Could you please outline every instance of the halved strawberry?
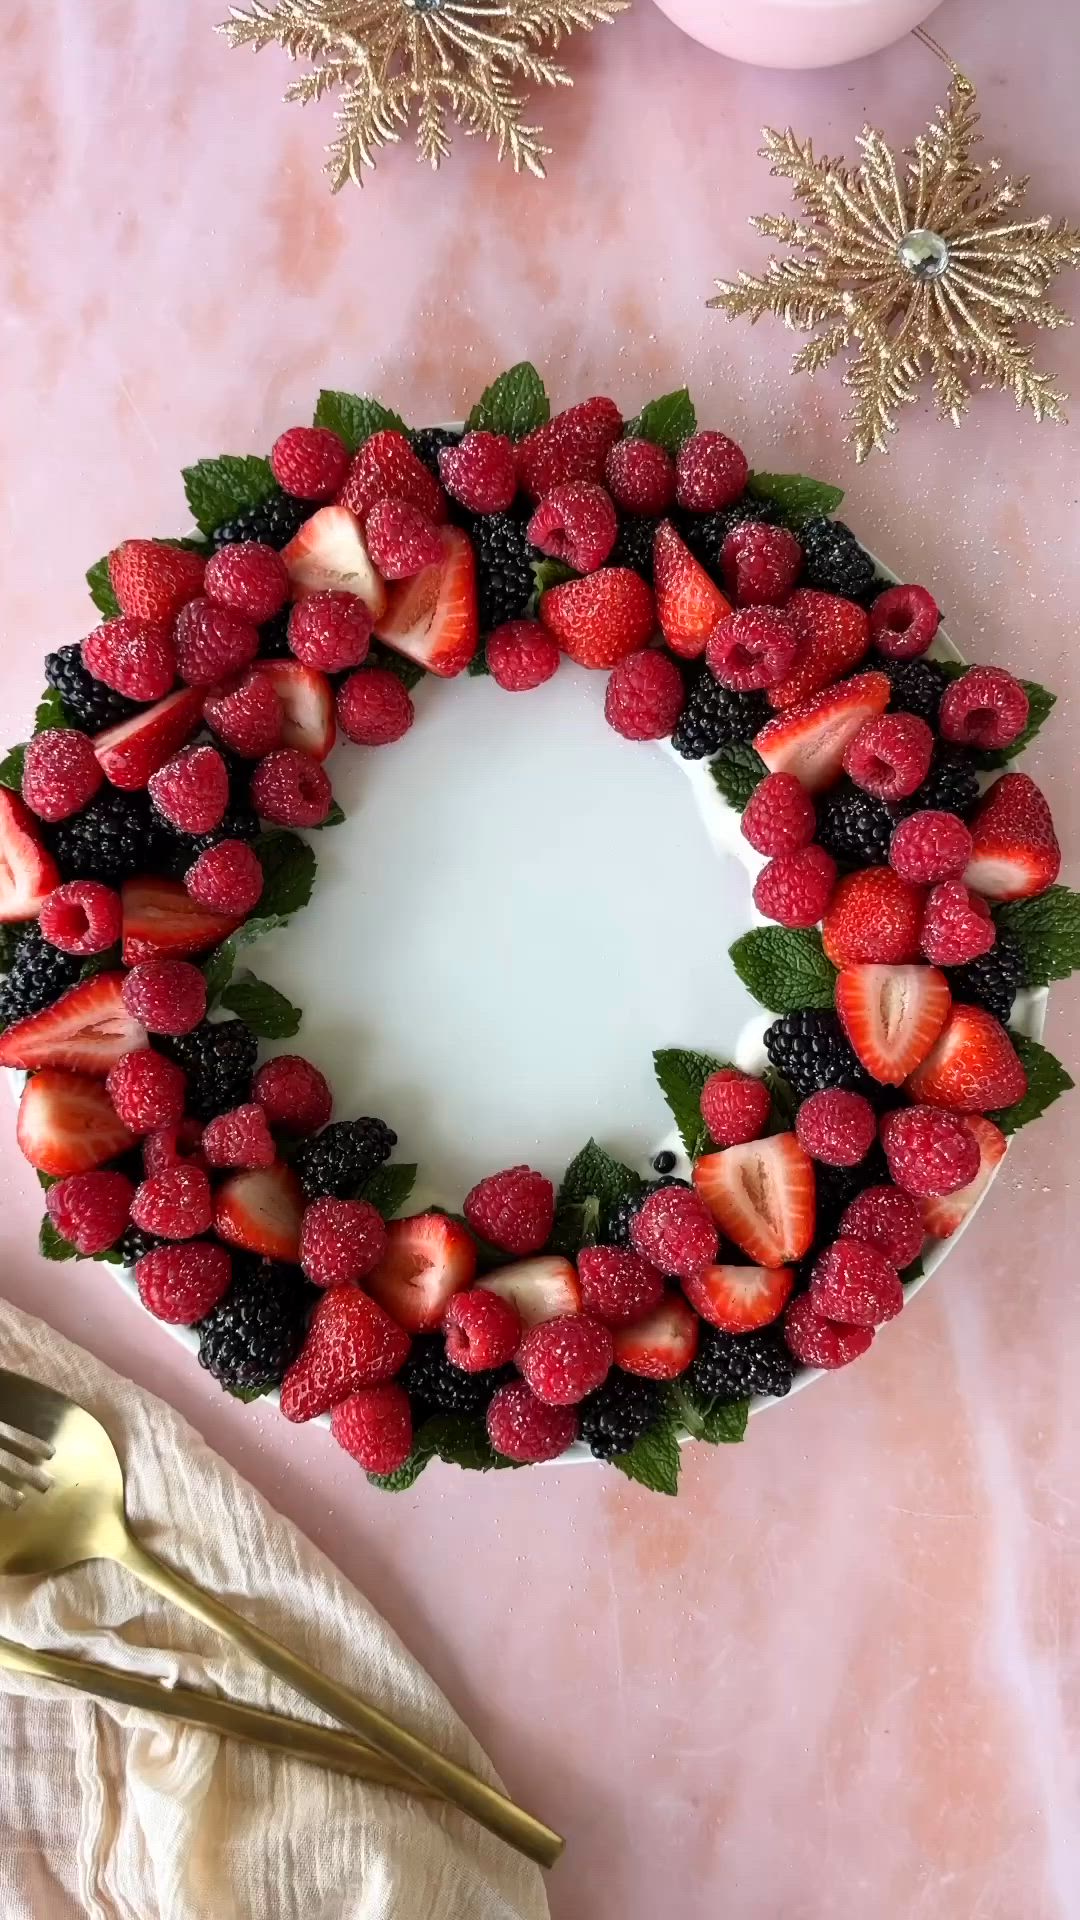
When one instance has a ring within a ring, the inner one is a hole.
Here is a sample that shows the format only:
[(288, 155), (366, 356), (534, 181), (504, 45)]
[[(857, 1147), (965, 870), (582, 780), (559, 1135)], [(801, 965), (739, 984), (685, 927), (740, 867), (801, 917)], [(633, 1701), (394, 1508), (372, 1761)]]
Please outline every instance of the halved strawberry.
[(785, 602), (785, 609), (794, 619), (804, 646), (798, 666), (783, 680), (768, 689), (770, 703), (777, 709), (788, 709), (849, 673), (868, 652), (871, 637), (868, 614), (857, 604), (831, 593), (800, 587)]
[(753, 742), (769, 770), (793, 773), (808, 791), (816, 793), (834, 784), (841, 774), (844, 752), (862, 724), (884, 712), (891, 695), (890, 681), (883, 673), (868, 672), (831, 686), (779, 714), (763, 727)]
[(920, 1197), (916, 1201), (926, 1233), (941, 1239), (951, 1237), (968, 1217), (986, 1189), (1007, 1149), (1007, 1138), (996, 1125), (982, 1114), (972, 1113), (966, 1117), (968, 1127), (975, 1137), (980, 1149), (980, 1168), (974, 1179), (967, 1185), (945, 1196)]
[(93, 738), (94, 751), (105, 777), (115, 786), (129, 790), (145, 788), (151, 778), (195, 732), (202, 717), (204, 690), (200, 688), (184, 688)]
[(279, 1162), (269, 1168), (243, 1171), (228, 1179), (215, 1193), (214, 1227), (220, 1238), (249, 1251), (277, 1260), (297, 1263), (304, 1201), (299, 1181), (289, 1166)]
[(816, 1196), (813, 1164), (794, 1133), (787, 1132), (731, 1147), (700, 1158), (693, 1168), (693, 1185), (721, 1231), (761, 1267), (777, 1269), (802, 1258), (812, 1241), (816, 1214)]
[(455, 1219), (432, 1212), (389, 1222), (386, 1253), (364, 1281), (364, 1288), (408, 1333), (432, 1332), (441, 1326), (449, 1298), (470, 1285), (476, 1272), (477, 1248), (467, 1229)]
[(303, 525), (281, 555), (291, 582), (293, 599), (300, 599), (313, 592), (327, 590), (348, 592), (363, 600), (375, 618), (381, 614), (386, 604), (386, 587), (370, 556), (358, 517), (345, 505), (331, 505), (318, 509)]
[(698, 1350), (700, 1320), (679, 1292), (670, 1292), (646, 1318), (613, 1330), (614, 1365), (625, 1371), (645, 1378), (662, 1381), (673, 1380), (686, 1371)]
[(17, 1123), (17, 1142), (25, 1158), (41, 1172), (61, 1177), (94, 1169), (135, 1146), (135, 1137), (117, 1116), (101, 1080), (50, 1068), (34, 1074), (24, 1086)]
[(795, 1278), (793, 1268), (786, 1266), (771, 1268), (762, 1266), (717, 1264), (705, 1268), (694, 1279), (681, 1282), (687, 1297), (701, 1318), (723, 1331), (738, 1334), (766, 1326), (778, 1318), (792, 1293)]
[(880, 1083), (900, 1086), (929, 1053), (949, 1016), (951, 996), (946, 976), (934, 967), (919, 965), (858, 964), (844, 968), (837, 978), (834, 1001), (848, 1038), (863, 1067)]
[(0, 1066), (23, 1069), (54, 1067), (104, 1078), (121, 1055), (147, 1045), (146, 1031), (126, 1010), (121, 995), (125, 974), (118, 972), (104, 972), (71, 988), (49, 1007), (10, 1026), (0, 1038)]
[(569, 1260), (559, 1256), (545, 1255), (517, 1262), (499, 1269), (478, 1282), (479, 1287), (494, 1292), (514, 1305), (527, 1328), (561, 1316), (579, 1313), (582, 1308), (581, 1291), (576, 1270)]
[(376, 621), (375, 634), (388, 645), (441, 677), (453, 677), (466, 667), (476, 651), (479, 635), (475, 561), (472, 545), (463, 529), (447, 526), (440, 531), (446, 558), (441, 566), (432, 566), (391, 588), (385, 613)]
[(124, 882), (121, 890), (122, 908), (122, 957), (126, 967), (164, 953), (178, 958), (203, 953), (230, 936), (243, 921), (244, 915), (223, 915), (202, 907), (188, 895), (182, 883), (154, 875), (136, 876)]
[(321, 763), (328, 756), (335, 743), (336, 727), (333, 687), (325, 674), (297, 660), (274, 660), (256, 661), (249, 671), (250, 676), (258, 676), (268, 681), (282, 702), (283, 716), (280, 746), (302, 750)]
[(0, 787), (0, 923), (23, 921), (36, 917), (45, 898), (60, 882), (59, 870), (40, 837), (39, 825), (19, 796), (5, 787)]
[(962, 878), (970, 889), (996, 900), (1012, 900), (1036, 895), (1046, 890), (1059, 876), (1061, 857), (1049, 806), (1035, 782), (1024, 773), (1005, 773), (986, 791), (971, 823), (974, 851)]
[(935, 1041), (906, 1082), (914, 1101), (970, 1114), (1005, 1108), (1023, 1098), (1027, 1087), (1027, 1074), (1003, 1026), (987, 1009), (957, 1002)]
[(680, 656), (690, 658), (701, 655), (711, 632), (720, 619), (731, 613), (732, 605), (693, 555), (670, 521), (664, 520), (656, 530), (653, 548), (653, 579), (657, 619), (669, 647)]

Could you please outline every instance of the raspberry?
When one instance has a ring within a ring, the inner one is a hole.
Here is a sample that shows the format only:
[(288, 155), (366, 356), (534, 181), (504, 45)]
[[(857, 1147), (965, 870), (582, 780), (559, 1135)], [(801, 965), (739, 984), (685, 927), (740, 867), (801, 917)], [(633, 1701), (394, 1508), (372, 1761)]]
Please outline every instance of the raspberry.
[(505, 622), (493, 631), (486, 642), (486, 659), (491, 675), (501, 689), (512, 692), (532, 690), (552, 678), (559, 666), (561, 657), (559, 648), (537, 620), (520, 619)]
[(611, 1334), (606, 1327), (586, 1314), (571, 1314), (556, 1317), (530, 1329), (525, 1335), (518, 1352), (517, 1363), (533, 1393), (547, 1406), (575, 1405), (603, 1382), (612, 1367), (614, 1354)]
[(192, 686), (208, 686), (244, 669), (254, 660), (259, 650), (259, 633), (252, 622), (227, 609), (216, 606), (206, 597), (188, 602), (178, 617), (175, 635), (178, 673), (184, 682)]
[(288, 644), (293, 654), (306, 666), (329, 673), (358, 667), (368, 656), (372, 627), (372, 615), (365, 602), (353, 594), (335, 590), (322, 590), (307, 595), (292, 608), (288, 624)]
[(364, 523), (372, 507), (380, 500), (393, 496), (414, 506), (439, 525), (446, 519), (446, 501), (442, 488), (417, 456), (403, 434), (389, 428), (370, 435), (353, 458), (346, 479), (337, 496), (340, 503), (347, 507)]
[(936, 633), (940, 619), (940, 612), (932, 596), (925, 587), (915, 585), (895, 585), (876, 596), (870, 611), (870, 629), (873, 643), (884, 656), (896, 660), (913, 659), (925, 653)]
[(180, 1121), (184, 1110), (186, 1077), (181, 1067), (147, 1046), (123, 1055), (110, 1070), (105, 1083), (108, 1095), (118, 1116), (135, 1135), (144, 1135), (158, 1127), (174, 1126)]
[(133, 966), (124, 981), (122, 996), (127, 1011), (152, 1033), (171, 1035), (185, 1035), (197, 1026), (206, 1012), (206, 981), (200, 969), (190, 962), (166, 957), (156, 957)]
[(809, 795), (794, 775), (781, 772), (767, 774), (752, 792), (742, 815), (741, 831), (755, 851), (770, 856), (799, 850), (813, 841), (816, 825), (815, 807)]
[(545, 1245), (552, 1231), (555, 1199), (552, 1183), (544, 1176), (522, 1164), (485, 1177), (466, 1196), (463, 1207), (466, 1220), (475, 1233), (503, 1251), (521, 1255), (537, 1252)]
[(608, 452), (622, 434), (622, 418), (614, 402), (605, 397), (593, 397), (568, 409), (526, 436), (517, 446), (516, 459), (519, 481), (522, 487), (536, 499), (541, 499), (561, 483), (580, 480), (602, 482)]
[(655, 631), (655, 604), (652, 591), (638, 575), (627, 569), (608, 567), (582, 579), (569, 581), (544, 592), (540, 602), (540, 619), (565, 652), (580, 665), (590, 668), (611, 668), (626, 655), (647, 645)]
[(823, 942), (827, 956), (837, 968), (861, 963), (902, 964), (917, 958), (925, 894), (887, 867), (868, 867), (841, 878), (823, 921)]
[(735, 442), (719, 432), (700, 432), (684, 442), (678, 454), (676, 466), (676, 497), (680, 507), (701, 513), (715, 512), (735, 501), (745, 488), (749, 470), (745, 455)]
[(923, 1244), (924, 1232), (918, 1205), (911, 1195), (893, 1185), (879, 1185), (864, 1189), (849, 1202), (839, 1221), (839, 1234), (848, 1239), (863, 1242), (877, 1249), (901, 1272), (917, 1258)]
[(863, 1160), (873, 1144), (877, 1131), (875, 1111), (863, 1095), (839, 1089), (824, 1089), (813, 1094), (799, 1106), (796, 1116), (796, 1132), (801, 1145), (812, 1158), (832, 1167), (852, 1167)]
[(680, 1278), (693, 1278), (707, 1265), (715, 1261), (719, 1237), (715, 1226), (698, 1196), (685, 1187), (666, 1187), (650, 1193), (633, 1219), (629, 1230), (632, 1247), (660, 1269), (661, 1273)]
[(387, 1249), (387, 1232), (385, 1223), (375, 1207), (366, 1201), (323, 1197), (311, 1202), (304, 1211), (300, 1243), (300, 1263), (309, 1280), (321, 1287), (358, 1282), (376, 1266)]
[(149, 786), (152, 799), (159, 812), (180, 832), (198, 835), (212, 831), (221, 823), (229, 803), (230, 794), (228, 773), (225, 762), (215, 748), (204, 745), (185, 749), (151, 776)]
[(350, 460), (349, 451), (339, 436), (328, 428), (299, 426), (287, 430), (278, 437), (271, 451), (270, 464), (275, 478), (283, 490), (298, 500), (325, 501), (331, 499), (345, 480)]
[(891, 835), (888, 857), (890, 865), (903, 878), (912, 884), (929, 885), (961, 875), (971, 856), (973, 841), (969, 829), (956, 815), (935, 809), (924, 809), (908, 815), (898, 823)]
[(582, 1301), (585, 1311), (609, 1326), (627, 1325), (641, 1319), (659, 1305), (664, 1293), (664, 1277), (652, 1263), (630, 1249), (606, 1246), (589, 1246), (581, 1249), (577, 1262)]
[(140, 702), (153, 702), (171, 692), (176, 678), (177, 656), (170, 626), (162, 622), (128, 617), (118, 617), (99, 626), (82, 642), (81, 655), (83, 665), (92, 676), (126, 698)]
[(120, 896), (112, 889), (94, 880), (64, 882), (43, 901), (39, 917), (40, 933), (51, 945), (68, 954), (85, 955), (104, 952), (120, 939), (122, 920)]
[(676, 663), (665, 654), (648, 649), (627, 655), (614, 666), (607, 683), (604, 712), (609, 725), (624, 738), (638, 740), (669, 738), (677, 724), (685, 699), (685, 690), (681, 673)]
[(143, 1304), (154, 1316), (169, 1323), (192, 1325), (203, 1319), (219, 1302), (229, 1287), (232, 1269), (231, 1258), (224, 1248), (215, 1242), (200, 1241), (189, 1245), (174, 1245), (155, 1248), (138, 1260), (135, 1270), (137, 1287)]
[(934, 966), (963, 966), (990, 951), (996, 941), (996, 928), (987, 904), (980, 896), (970, 891), (961, 880), (953, 878), (942, 882), (933, 888), (928, 897), (922, 922), (921, 945), (922, 953)]
[(786, 611), (770, 607), (751, 607), (728, 615), (718, 621), (707, 643), (706, 658), (709, 669), (724, 686), (741, 693), (776, 685), (791, 672), (800, 654), (802, 641), (796, 624)]
[(523, 1325), (520, 1314), (511, 1301), (485, 1289), (475, 1288), (452, 1296), (446, 1311), (446, 1358), (454, 1366), (468, 1373), (482, 1372), (502, 1366), (514, 1358), (522, 1337)]
[(947, 687), (941, 699), (938, 724), (942, 736), (951, 743), (985, 749), (999, 749), (1011, 745), (1023, 732), (1028, 720), (1029, 702), (1025, 689), (1011, 673), (995, 667), (972, 667)]
[(49, 822), (58, 822), (82, 811), (102, 785), (103, 775), (89, 737), (75, 729), (49, 728), (35, 735), (26, 746), (23, 763), (21, 790), (26, 805), (40, 818)]
[(265, 543), (246, 541), (220, 548), (207, 562), (204, 586), (205, 594), (216, 606), (230, 610), (259, 625), (279, 612), (289, 598), (290, 590), (289, 575), (278, 551)]
[(916, 715), (892, 712), (880, 715), (864, 723), (846, 749), (843, 759), (844, 769), (858, 786), (887, 802), (902, 799), (914, 793), (929, 773), (935, 738), (928, 724)]
[(253, 848), (243, 841), (227, 839), (203, 851), (184, 876), (186, 890), (192, 899), (213, 912), (246, 915), (252, 911), (262, 894), (264, 881), (262, 866)]
[(365, 538), (372, 560), (384, 579), (397, 581), (414, 577), (426, 567), (440, 564), (444, 556), (443, 545), (435, 525), (421, 510), (407, 502), (388, 497), (376, 503), (369, 512), (365, 525)]
[(97, 1170), (71, 1176), (56, 1183), (48, 1191), (46, 1205), (49, 1218), (58, 1233), (83, 1256), (92, 1256), (110, 1249), (124, 1232), (129, 1222), (134, 1189), (131, 1181), (120, 1172)]
[(817, 1314), (824, 1319), (838, 1321), (846, 1326), (875, 1327), (896, 1316), (903, 1308), (904, 1298), (898, 1270), (877, 1248), (859, 1240), (840, 1237), (817, 1258), (812, 1270), (809, 1298)]
[(738, 606), (782, 604), (795, 586), (802, 568), (802, 550), (796, 537), (787, 529), (761, 522), (744, 521), (735, 525), (725, 538), (721, 551), (721, 562), (725, 587)]
[(270, 1124), (297, 1136), (306, 1135), (317, 1131), (330, 1121), (332, 1110), (332, 1094), (329, 1084), (319, 1069), (302, 1056), (284, 1053), (264, 1063), (256, 1074), (253, 1087), (254, 1097), (262, 1107)]
[(764, 1082), (732, 1067), (721, 1068), (709, 1075), (703, 1086), (700, 1101), (701, 1113), (713, 1142), (720, 1148), (747, 1143), (759, 1138), (765, 1133), (771, 1113), (771, 1096)]
[(201, 1147), (209, 1166), (251, 1169), (270, 1167), (276, 1158), (276, 1151), (263, 1108), (251, 1101), (208, 1121), (201, 1137)]
[(138, 620), (169, 623), (174, 619), (184, 604), (201, 593), (205, 562), (201, 554), (163, 542), (136, 539), (124, 542), (109, 555), (108, 568), (110, 581), (123, 614)]
[(284, 723), (284, 708), (279, 695), (268, 676), (259, 672), (234, 677), (207, 695), (204, 712), (207, 725), (233, 751), (244, 758), (259, 759), (280, 745)]
[(837, 869), (835, 859), (820, 846), (810, 845), (796, 851), (775, 856), (758, 876), (753, 889), (754, 904), (764, 916), (790, 928), (807, 928), (815, 925), (824, 917), (836, 884)]
[(487, 1409), (486, 1424), (489, 1441), (497, 1453), (520, 1464), (536, 1463), (553, 1459), (564, 1453), (576, 1441), (579, 1430), (579, 1417), (574, 1407), (551, 1407), (539, 1400), (525, 1381), (514, 1381), (500, 1388), (493, 1397)]
[(281, 748), (260, 761), (253, 774), (250, 789), (251, 803), (263, 818), (285, 826), (314, 827), (325, 821), (333, 805), (333, 794), (329, 780), (318, 760), (298, 749)]
[(896, 1184), (917, 1197), (947, 1195), (973, 1181), (980, 1166), (980, 1149), (972, 1131), (960, 1116), (940, 1107), (916, 1105), (886, 1113), (881, 1119), (880, 1133), (891, 1175)]
[(528, 523), (527, 533), (530, 543), (549, 556), (563, 561), (582, 574), (594, 571), (609, 557), (619, 529), (612, 500), (603, 487), (588, 481), (562, 483), (543, 497)]
[(337, 719), (343, 733), (356, 744), (378, 746), (395, 742), (410, 730), (415, 716), (413, 704), (409, 692), (393, 672), (383, 668), (367, 668), (350, 676), (338, 690), (336, 705)]
[(650, 441), (633, 437), (614, 442), (608, 453), (604, 473), (607, 488), (617, 506), (624, 511), (653, 516), (664, 514), (674, 501), (676, 482), (674, 464), (665, 449)]
[(203, 1129), (195, 1118), (183, 1118), (176, 1124), (159, 1128), (145, 1137), (141, 1146), (145, 1174), (149, 1176), (183, 1165), (191, 1164), (206, 1170), (206, 1162), (202, 1150)]
[(331, 1412), (331, 1432), (338, 1443), (367, 1473), (383, 1476), (396, 1472), (407, 1460), (412, 1448), (412, 1415), (408, 1395), (402, 1387), (392, 1381), (380, 1385), (362, 1388), (334, 1407)]
[(136, 1190), (131, 1208), (131, 1218), (136, 1226), (169, 1240), (192, 1239), (208, 1230), (213, 1220), (213, 1201), (208, 1176), (200, 1167), (189, 1164), (179, 1164), (151, 1175)]
[(789, 1349), (803, 1365), (834, 1370), (851, 1363), (868, 1350), (874, 1338), (874, 1328), (846, 1325), (824, 1318), (817, 1312), (810, 1294), (804, 1294), (791, 1301), (786, 1310), (783, 1325), (784, 1339)]
[(505, 511), (513, 503), (517, 490), (517, 471), (513, 445), (507, 436), (480, 430), (467, 433), (458, 444), (444, 449), (438, 455), (438, 466), (443, 483), (450, 494), (470, 511), (482, 514)]

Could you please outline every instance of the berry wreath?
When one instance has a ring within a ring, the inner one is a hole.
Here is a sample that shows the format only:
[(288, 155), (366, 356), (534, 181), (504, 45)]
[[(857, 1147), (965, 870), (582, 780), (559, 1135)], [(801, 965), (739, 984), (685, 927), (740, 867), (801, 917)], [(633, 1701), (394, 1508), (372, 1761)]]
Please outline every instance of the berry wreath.
[[(374, 400), (324, 391), (312, 426), (288, 429), (263, 458), (201, 460), (183, 476), (197, 533), (178, 540), (126, 540), (87, 574), (102, 625), (49, 657), (33, 735), (0, 764), (0, 1064), (19, 1077), (18, 1145), (48, 1191), (40, 1244), (47, 1259), (102, 1259), (234, 1395), (277, 1394), (286, 1419), (321, 1419), (379, 1487), (409, 1487), (431, 1457), (479, 1469), (593, 1455), (658, 1491), (676, 1491), (680, 1442), (741, 1440), (750, 1411), (863, 1354), (971, 1215), (1014, 1133), (1073, 1083), (1039, 1039), (1048, 984), (1080, 966), (1080, 896), (1057, 884), (1060, 856), (1046, 799), (1011, 763), (1049, 715), (1054, 696), (998, 667), (966, 666), (941, 632), (933, 596), (884, 572), (835, 515), (840, 491), (802, 476), (752, 473), (738, 445), (698, 426), (685, 389), (654, 402), (628, 423), (609, 399), (592, 398), (552, 418), (540, 376), (522, 363), (489, 386), (462, 429), (413, 430)], [(380, 1118), (333, 1119), (329, 1083), (302, 1055), (257, 1051), (298, 1031), (299, 1009), (239, 966), (240, 949), (308, 903), (317, 859), (301, 832), (341, 820), (324, 766), (336, 737), (380, 747), (410, 729), (419, 679), (482, 672), (513, 693), (550, 679), (564, 657), (606, 672), (605, 717), (625, 739), (660, 742), (687, 767), (715, 835), (739, 847), (754, 878), (755, 924), (730, 949), (736, 972), (765, 1010), (758, 1052), (739, 1067), (681, 1047), (654, 1056), (674, 1126), (644, 1177), (589, 1141), (555, 1185), (520, 1165), (481, 1179), (461, 1207), (404, 1214), (418, 1170), (392, 1158), (397, 1136)]]

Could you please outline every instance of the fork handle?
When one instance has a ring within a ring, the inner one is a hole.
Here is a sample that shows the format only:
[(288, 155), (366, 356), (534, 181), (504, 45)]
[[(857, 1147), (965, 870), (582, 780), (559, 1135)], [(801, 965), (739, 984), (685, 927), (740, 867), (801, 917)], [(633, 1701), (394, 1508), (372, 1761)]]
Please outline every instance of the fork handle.
[(524, 1855), (545, 1867), (552, 1867), (564, 1848), (562, 1838), (464, 1767), (443, 1756), (350, 1690), (321, 1675), (317, 1669), (150, 1553), (133, 1535), (127, 1533), (115, 1556), (145, 1584), (216, 1631), (337, 1720), (357, 1732), (375, 1748)]

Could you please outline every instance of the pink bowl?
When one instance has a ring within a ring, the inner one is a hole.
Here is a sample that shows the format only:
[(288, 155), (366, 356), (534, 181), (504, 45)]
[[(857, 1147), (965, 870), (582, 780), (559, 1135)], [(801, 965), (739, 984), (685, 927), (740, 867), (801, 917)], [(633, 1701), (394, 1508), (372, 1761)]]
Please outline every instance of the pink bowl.
[(898, 39), (932, 13), (938, 0), (655, 0), (659, 7), (674, 23), (699, 42), (737, 60), (767, 67), (800, 69), (840, 64), (879, 50)]

